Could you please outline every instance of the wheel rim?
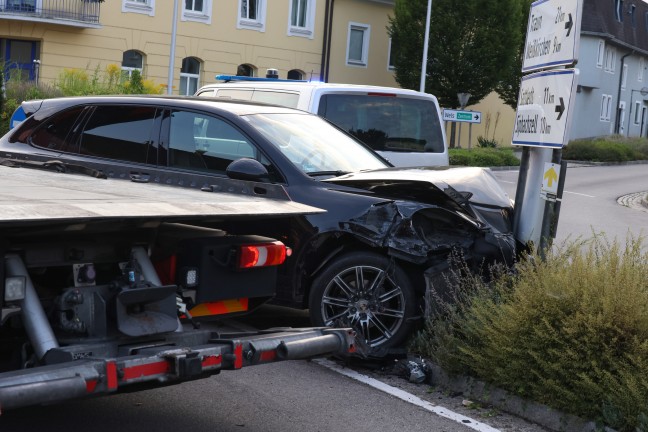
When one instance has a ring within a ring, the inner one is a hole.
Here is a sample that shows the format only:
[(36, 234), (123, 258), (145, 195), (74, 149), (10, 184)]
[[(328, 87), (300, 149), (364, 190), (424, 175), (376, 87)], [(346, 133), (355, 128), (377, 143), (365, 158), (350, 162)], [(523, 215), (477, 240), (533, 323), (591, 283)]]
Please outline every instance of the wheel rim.
[(348, 325), (352, 327), (361, 335), (369, 346), (374, 347), (384, 344), (390, 340), (402, 326), (405, 316), (405, 300), (402, 289), (383, 269), (371, 266), (355, 266), (346, 269), (337, 274), (328, 284), (324, 290), (321, 308), (322, 317), (325, 325), (330, 326)]

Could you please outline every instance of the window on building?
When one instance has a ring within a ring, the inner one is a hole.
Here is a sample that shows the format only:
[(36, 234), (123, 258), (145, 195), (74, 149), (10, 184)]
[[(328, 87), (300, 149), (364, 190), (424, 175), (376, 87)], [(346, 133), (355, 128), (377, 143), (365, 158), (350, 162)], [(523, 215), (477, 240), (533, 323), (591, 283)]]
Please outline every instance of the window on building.
[(368, 50), (370, 31), (370, 26), (368, 25), (356, 23), (349, 23), (347, 46), (347, 65), (367, 67), (368, 61)]
[(237, 28), (244, 29), (248, 29), (260, 31), (265, 31), (266, 0), (239, 0), (239, 7)]
[(615, 17), (617, 21), (622, 22), (623, 20), (623, 10), (624, 0), (616, 0), (614, 1), (615, 13)]
[(625, 89), (627, 84), (628, 66), (629, 65), (625, 64), (623, 66), (622, 77), (621, 88), (624, 89)]
[(188, 11), (200, 13), (204, 12), (204, 7), (203, 0), (185, 0), (185, 11)]
[(206, 24), (211, 24), (211, 8), (212, 0), (184, 0), (182, 12), (182, 21), (187, 21), (202, 22)]
[(606, 47), (604, 55), (604, 70), (609, 73), (614, 73), (616, 66), (616, 50), (611, 47)]
[(294, 69), (289, 71), (288, 70), (287, 79), (292, 80), (303, 80), (305, 75), (304, 72)]
[(611, 117), (611, 106), (612, 96), (610, 95), (603, 94), (602, 96), (600, 116), (600, 120), (602, 121), (609, 122)]
[(149, 15), (154, 17), (155, 11), (155, 0), (122, 0), (122, 12), (140, 13)]
[(645, 66), (645, 58), (643, 57), (639, 58), (638, 72), (637, 80), (642, 83), (644, 74)]
[(237, 70), (236, 75), (239, 76), (245, 76), (254, 77), (256, 68), (254, 66), (247, 64), (242, 64), (237, 67)]
[(394, 70), (395, 68), (395, 61), (394, 63), (396, 52), (397, 54), (397, 43), (391, 38), (389, 39), (388, 64), (388, 69), (390, 70)]
[(605, 45), (605, 41), (601, 40), (598, 45), (597, 62), (597, 64), (596, 64), (598, 68), (602, 68), (603, 66), (604, 61)]
[(199, 86), (200, 80), (200, 68), (201, 64), (199, 60), (193, 57), (183, 58), (180, 76), (180, 85), (179, 94), (184, 95), (191, 95), (195, 94)]
[(4, 76), (5, 80), (14, 79), (25, 81), (36, 80), (38, 77), (38, 65), (40, 50), (40, 43), (35, 41), (7, 39), (0, 39), (0, 65), (4, 65), (4, 69), (0, 69), (0, 73), (4, 72)]
[(143, 71), (143, 55), (137, 51), (133, 50), (128, 50), (123, 53), (122, 65), (121, 67), (123, 79), (130, 79), (133, 71), (138, 70), (141, 74)]
[(290, 0), (289, 21), (288, 36), (300, 36), (313, 38), (314, 22), (315, 16), (315, 0)]
[(641, 101), (635, 101), (634, 108), (634, 123), (635, 125), (639, 125), (641, 121), (642, 109), (642, 105)]

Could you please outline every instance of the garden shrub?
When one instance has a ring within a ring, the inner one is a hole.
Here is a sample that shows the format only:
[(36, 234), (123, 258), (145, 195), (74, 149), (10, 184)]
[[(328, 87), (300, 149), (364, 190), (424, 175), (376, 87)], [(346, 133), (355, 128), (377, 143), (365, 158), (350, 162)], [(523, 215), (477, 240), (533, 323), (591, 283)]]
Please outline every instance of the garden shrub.
[(488, 284), (476, 277), (467, 277), (464, 272), (448, 279), (452, 298), (458, 300), (436, 308), (423, 332), (413, 342), (414, 349), (431, 358), (449, 371), (469, 374), (525, 397), (558, 409), (598, 421), (621, 431), (648, 431), (648, 326), (648, 252), (642, 252), (642, 239), (629, 239), (624, 248), (615, 242), (610, 243), (600, 236), (588, 243), (574, 242), (548, 253), (545, 260), (532, 257), (518, 264), (514, 275), (501, 273)]
[(628, 138), (620, 136), (609, 136), (600, 138), (575, 140), (570, 142), (563, 150), (562, 159), (582, 161), (609, 162), (622, 162), (634, 160), (648, 160), (648, 139), (644, 138)]
[(520, 162), (513, 152), (512, 148), (499, 148), (485, 148), (461, 149), (449, 149), (449, 153), (450, 165), (473, 166), (483, 167), (500, 166), (518, 166)]

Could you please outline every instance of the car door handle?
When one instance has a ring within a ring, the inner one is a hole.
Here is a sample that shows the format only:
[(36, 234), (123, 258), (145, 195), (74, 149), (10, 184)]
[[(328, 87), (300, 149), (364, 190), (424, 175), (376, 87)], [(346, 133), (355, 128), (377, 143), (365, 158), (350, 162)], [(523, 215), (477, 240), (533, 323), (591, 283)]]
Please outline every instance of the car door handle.
[(150, 175), (147, 173), (134, 172), (130, 172), (130, 177), (131, 181), (139, 183), (148, 183), (150, 180)]

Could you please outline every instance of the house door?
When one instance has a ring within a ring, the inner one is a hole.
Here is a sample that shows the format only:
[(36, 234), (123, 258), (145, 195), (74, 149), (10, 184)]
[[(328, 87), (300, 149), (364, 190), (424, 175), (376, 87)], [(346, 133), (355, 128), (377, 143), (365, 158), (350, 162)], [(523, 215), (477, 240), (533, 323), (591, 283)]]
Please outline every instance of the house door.
[(2, 45), (3, 58), (5, 66), (5, 79), (10, 79), (15, 78), (23, 80), (36, 80), (36, 74), (35, 61), (39, 56), (39, 42), (20, 40), (5, 39), (0, 41)]

